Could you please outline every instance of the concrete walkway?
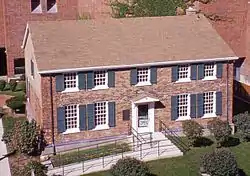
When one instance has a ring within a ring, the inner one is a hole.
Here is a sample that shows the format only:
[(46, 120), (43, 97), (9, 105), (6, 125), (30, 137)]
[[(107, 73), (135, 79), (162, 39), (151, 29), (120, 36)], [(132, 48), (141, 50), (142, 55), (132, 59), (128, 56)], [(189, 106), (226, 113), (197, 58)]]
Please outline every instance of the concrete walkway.
[[(5, 176), (11, 176), (9, 164), (8, 157), (5, 158), (1, 160), (0, 161), (0, 173), (1, 171), (0, 175)], [(6, 154), (7, 154), (7, 149), (5, 143), (1, 140), (3, 135), (3, 128), (2, 119), (0, 119), (0, 158), (4, 157), (2, 156)]]

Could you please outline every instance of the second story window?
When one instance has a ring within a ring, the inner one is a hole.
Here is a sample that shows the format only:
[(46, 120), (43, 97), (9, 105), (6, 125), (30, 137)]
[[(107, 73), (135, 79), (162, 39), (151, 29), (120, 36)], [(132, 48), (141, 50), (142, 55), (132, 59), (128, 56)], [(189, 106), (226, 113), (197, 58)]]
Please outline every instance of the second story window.
[(95, 71), (94, 74), (94, 88), (104, 88), (106, 87), (107, 89), (108, 85), (108, 73), (105, 71)]
[(31, 0), (31, 12), (34, 13), (42, 13), (42, 7), (40, 1), (41, 0)]
[(178, 66), (178, 81), (183, 81), (191, 79), (190, 78), (190, 69), (189, 65), (181, 65), (183, 66)]
[(47, 12), (50, 13), (57, 13), (57, 5), (56, 0), (47, 0)]
[(216, 65), (214, 64), (205, 64), (204, 67), (204, 78), (212, 78), (212, 77), (216, 78)]
[(70, 90), (79, 88), (78, 87), (77, 74), (75, 73), (66, 73), (68, 74), (64, 74), (64, 86), (65, 90)]
[(137, 71), (137, 83), (138, 81), (137, 85), (138, 84), (150, 83), (150, 69), (148, 68), (138, 68)]

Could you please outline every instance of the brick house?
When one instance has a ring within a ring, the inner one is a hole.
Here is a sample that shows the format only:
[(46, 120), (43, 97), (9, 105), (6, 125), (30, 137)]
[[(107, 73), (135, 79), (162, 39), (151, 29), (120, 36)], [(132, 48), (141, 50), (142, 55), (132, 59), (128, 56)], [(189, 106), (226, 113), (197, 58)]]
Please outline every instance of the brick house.
[(15, 75), (19, 75), (24, 73), (24, 57), (23, 52), (20, 46), (21, 46), (25, 30), (26, 24), (29, 21), (43, 21), (66, 20), (72, 20), (77, 19), (83, 15), (88, 15), (92, 18), (100, 18), (100, 16), (105, 16), (107, 11), (109, 10), (105, 4), (106, 0), (41, 0), (0, 0), (0, 76), (6, 76), (11, 77)]
[(233, 74), (233, 64), (238, 58), (212, 27), (204, 16), (186, 15), (184, 16), (141, 18), (109, 19), (103, 22), (90, 20), (86, 21), (31, 22), (27, 24), (23, 45), (25, 56), (27, 87), (27, 115), (29, 119), (35, 119), (41, 127), (49, 144), (62, 145), (101, 138), (115, 137), (128, 134), (131, 126), (139, 132), (153, 132), (159, 130), (159, 121), (161, 120), (172, 129), (181, 129), (181, 121), (193, 118), (204, 125), (209, 119), (217, 117), (232, 123)]

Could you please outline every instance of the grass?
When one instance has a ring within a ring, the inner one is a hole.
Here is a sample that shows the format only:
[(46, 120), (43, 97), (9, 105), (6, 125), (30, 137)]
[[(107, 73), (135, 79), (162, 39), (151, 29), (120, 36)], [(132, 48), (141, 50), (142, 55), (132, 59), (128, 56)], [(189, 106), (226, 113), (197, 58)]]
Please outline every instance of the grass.
[[(205, 153), (209, 151), (212, 151), (215, 147), (215, 145), (214, 145), (207, 147), (193, 148), (189, 151), (182, 157), (169, 158), (160, 160), (152, 161), (148, 162), (151, 171), (153, 175), (160, 176), (198, 176), (199, 174), (200, 157)], [(236, 156), (239, 168), (243, 170), (244, 171), (246, 175), (250, 175), (250, 143), (242, 143), (238, 145), (233, 147), (230, 147), (231, 150), (235, 155)], [(102, 172), (89, 174), (83, 176), (111, 176), (111, 175), (107, 170), (106, 172)]]
[(131, 150), (128, 144), (126, 143), (121, 143), (119, 144), (111, 144), (100, 146), (97, 148), (93, 148), (84, 150), (74, 151), (69, 153), (59, 154), (51, 158), (53, 165), (56, 167), (63, 165), (71, 164), (85, 160), (89, 160), (94, 158), (98, 158), (103, 156), (107, 156), (112, 154), (125, 152)]

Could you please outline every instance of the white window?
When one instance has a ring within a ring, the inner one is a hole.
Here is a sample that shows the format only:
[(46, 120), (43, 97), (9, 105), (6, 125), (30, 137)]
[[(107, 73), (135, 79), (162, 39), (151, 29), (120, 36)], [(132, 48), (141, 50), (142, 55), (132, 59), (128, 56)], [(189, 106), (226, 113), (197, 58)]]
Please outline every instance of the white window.
[(188, 65), (181, 65), (183, 66), (178, 66), (178, 81), (186, 81), (190, 80), (190, 66)]
[(99, 89), (108, 88), (108, 75), (107, 71), (97, 71), (95, 72), (94, 73), (94, 89)]
[(216, 78), (216, 65), (214, 64), (205, 64), (204, 67), (204, 79), (215, 78)]
[(56, 0), (47, 0), (47, 12), (50, 13), (57, 13), (57, 5)]
[(216, 101), (215, 96), (215, 92), (205, 92), (203, 96), (205, 97), (203, 97), (204, 101), (204, 117), (215, 116), (215, 107)]
[(69, 131), (73, 132), (73, 130), (79, 130), (79, 118), (78, 109), (78, 105), (68, 105), (66, 106), (65, 107), (65, 122), (66, 132)]
[(99, 102), (95, 103), (95, 125), (96, 125), (95, 129), (107, 129), (108, 127), (108, 102)]
[(178, 120), (183, 120), (191, 118), (189, 117), (190, 115), (190, 99), (189, 94), (180, 94), (182, 95), (178, 95), (178, 107), (177, 105), (178, 109), (177, 111), (178, 115)]
[(31, 0), (31, 12), (34, 13), (42, 13), (42, 9), (41, 5), (40, 0)]
[(138, 68), (137, 71), (137, 85), (148, 85), (152, 84), (150, 82), (150, 69), (148, 68)]
[(68, 74), (64, 74), (64, 83), (65, 91), (69, 91), (78, 90), (78, 77), (76, 73), (66, 73)]

